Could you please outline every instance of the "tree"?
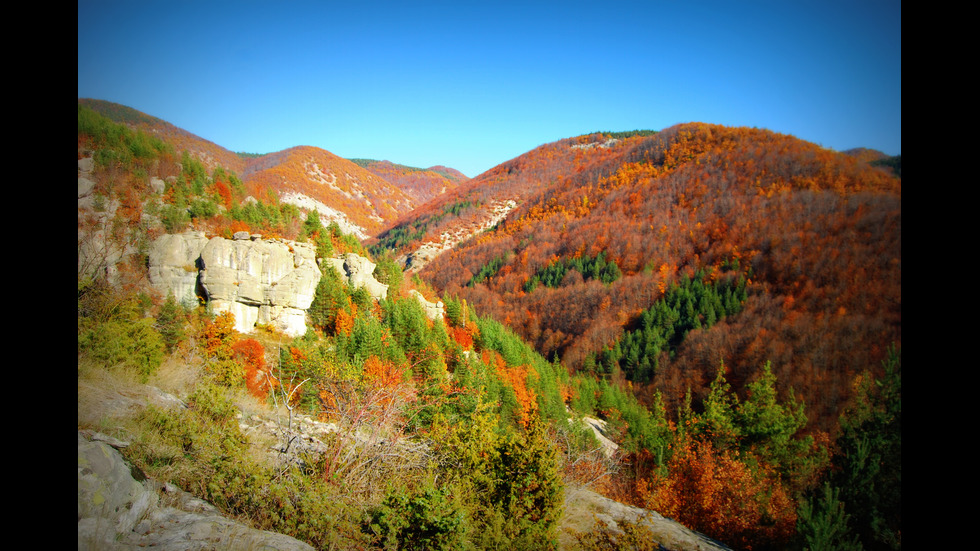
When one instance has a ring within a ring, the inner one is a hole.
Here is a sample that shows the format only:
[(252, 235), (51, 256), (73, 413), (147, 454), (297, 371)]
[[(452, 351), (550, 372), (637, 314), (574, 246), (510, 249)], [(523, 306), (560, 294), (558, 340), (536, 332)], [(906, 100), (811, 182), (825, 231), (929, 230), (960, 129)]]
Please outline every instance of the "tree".
[(496, 461), (492, 464), (494, 485), (489, 489), (488, 502), (494, 505), (497, 513), (503, 521), (503, 532), (517, 548), (557, 549), (557, 528), (562, 509), (564, 492), (555, 445), (548, 438), (540, 418), (536, 416), (525, 431), (509, 433), (501, 440)]
[(851, 524), (865, 549), (900, 549), (901, 543), (901, 352), (893, 346), (884, 362), (884, 377), (876, 380), (867, 372), (857, 378), (854, 403), (841, 415), (841, 432), (836, 442), (839, 451), (834, 458), (831, 484), (840, 490), (840, 497), (851, 517)]
[(316, 209), (309, 211), (302, 227), (302, 236), (311, 237), (322, 234), (324, 229), (319, 217), (318, 211)]
[(258, 398), (266, 398), (272, 381), (266, 366), (264, 347), (255, 339), (251, 338), (238, 341), (232, 345), (235, 359), (243, 365), (246, 387), (252, 395)]
[(166, 346), (168, 352), (172, 352), (176, 346), (184, 337), (184, 331), (183, 327), (184, 319), (184, 313), (182, 308), (177, 302), (173, 293), (170, 293), (157, 316), (157, 326)]
[(825, 483), (821, 489), (821, 493), (811, 499), (803, 499), (798, 510), (797, 533), (804, 551), (859, 551), (863, 549), (855, 534), (851, 533), (848, 525), (850, 517), (844, 510), (844, 505), (839, 498), (839, 489), (831, 487), (829, 483)]
[(738, 396), (731, 392), (730, 386), (724, 377), (725, 369), (723, 361), (718, 370), (716, 377), (710, 386), (709, 393), (704, 402), (704, 412), (699, 418), (698, 430), (712, 442), (717, 449), (729, 449), (736, 445), (742, 436), (741, 427), (736, 424), (736, 410), (738, 406)]
[(778, 403), (776, 393), (776, 376), (772, 373), (770, 362), (766, 362), (759, 378), (755, 382), (747, 384), (748, 398), (738, 406), (736, 417), (742, 435), (741, 448), (751, 451), (764, 461), (771, 464), (786, 475), (791, 467), (805, 459), (812, 443), (812, 438), (793, 439), (794, 437), (807, 423), (804, 404), (796, 400), (791, 388), (787, 403)]

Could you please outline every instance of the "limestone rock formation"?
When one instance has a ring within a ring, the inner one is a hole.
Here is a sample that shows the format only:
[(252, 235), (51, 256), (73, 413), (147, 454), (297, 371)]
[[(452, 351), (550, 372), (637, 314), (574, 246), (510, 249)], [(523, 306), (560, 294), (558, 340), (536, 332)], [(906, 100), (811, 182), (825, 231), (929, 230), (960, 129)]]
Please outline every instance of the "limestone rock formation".
[(413, 289), (411, 293), (419, 302), (422, 305), (426, 315), (430, 320), (443, 319), (444, 317), (444, 304), (441, 300), (436, 302), (430, 302), (418, 291)]
[(180, 303), (194, 302), (199, 292), (210, 302), (215, 313), (227, 311), (234, 313), (237, 331), (250, 333), (257, 323), (271, 325), (291, 336), (303, 335), (306, 330), (306, 311), (312, 302), (321, 275), (315, 260), (315, 247), (311, 244), (276, 239), (264, 240), (259, 236), (250, 236), (246, 239), (229, 240), (218, 237), (207, 239), (202, 232), (189, 232), (178, 235), (163, 235), (152, 242), (149, 258), (149, 274), (151, 283), (165, 295), (172, 292)]
[(387, 296), (388, 285), (379, 282), (373, 275), (376, 265), (368, 259), (353, 253), (347, 253), (338, 258), (331, 258), (323, 259), (323, 263), (332, 267), (337, 270), (347, 283), (351, 284), (355, 288), (364, 287), (372, 298), (381, 300)]
[(306, 312), (313, 300), (321, 274), (315, 260), (315, 248), (312, 244), (270, 240), (229, 240), (217, 237), (210, 239), (201, 252), (200, 282), (215, 313), (230, 311), (235, 315), (237, 331), (248, 333), (258, 324), (272, 325), (290, 336), (301, 336), (306, 330)]
[(209, 240), (203, 232), (192, 231), (181, 234), (164, 234), (152, 242), (149, 252), (149, 277), (154, 286), (162, 291), (173, 294), (178, 303), (188, 305), (196, 303), (200, 253)]
[[(259, 235), (242, 232), (231, 240), (218, 237), (208, 239), (203, 232), (191, 232), (180, 234), (164, 234), (152, 242), (149, 254), (149, 278), (154, 287), (165, 295), (172, 293), (180, 304), (195, 304), (199, 295), (209, 301), (215, 313), (230, 312), (235, 316), (236, 330), (243, 333), (252, 332), (257, 324), (270, 325), (290, 336), (300, 336), (306, 332), (306, 313), (312, 302), (321, 276), (314, 245), (279, 239), (264, 240)], [(320, 259), (323, 264), (331, 266), (339, 272), (346, 282), (357, 288), (364, 287), (372, 297), (379, 300), (387, 296), (388, 285), (382, 284), (373, 275), (376, 265), (368, 259), (353, 253), (346, 253), (337, 258)], [(422, 300), (430, 318), (442, 317), (442, 303), (429, 303)]]

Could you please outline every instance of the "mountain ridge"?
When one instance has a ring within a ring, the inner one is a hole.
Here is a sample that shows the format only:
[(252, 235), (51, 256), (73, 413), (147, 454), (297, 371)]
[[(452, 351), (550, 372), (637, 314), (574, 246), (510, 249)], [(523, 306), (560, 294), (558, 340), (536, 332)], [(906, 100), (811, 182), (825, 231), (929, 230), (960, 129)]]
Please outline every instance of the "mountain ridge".
[(161, 138), (179, 151), (187, 151), (200, 160), (209, 171), (219, 166), (238, 174), (253, 197), (265, 200), (272, 194), (278, 199), (284, 196), (292, 203), (305, 211), (317, 209), (326, 220), (336, 220), (363, 239), (375, 234), (418, 205), (465, 179), (458, 171), (444, 167), (442, 172), (431, 169), (418, 169), (429, 173), (429, 179), (438, 179), (442, 185), (433, 192), (431, 183), (425, 187), (398, 177), (390, 181), (380, 174), (317, 146), (301, 145), (259, 155), (241, 155), (156, 117), (126, 106), (102, 100), (80, 99), (78, 103), (119, 122)]

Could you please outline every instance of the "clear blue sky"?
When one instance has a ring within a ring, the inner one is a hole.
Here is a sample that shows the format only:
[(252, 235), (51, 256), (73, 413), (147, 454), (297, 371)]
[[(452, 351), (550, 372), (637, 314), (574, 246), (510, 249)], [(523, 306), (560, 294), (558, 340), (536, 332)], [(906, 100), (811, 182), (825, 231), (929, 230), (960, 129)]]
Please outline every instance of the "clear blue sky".
[(78, 96), (114, 101), (163, 119), (233, 151), (267, 153), (298, 145), (316, 145), (341, 156), (383, 159), (412, 166), (448, 165), (471, 177), (542, 144), (596, 130), (662, 129), (677, 123), (693, 121), (764, 128), (792, 135), (837, 150), (868, 146), (891, 155), (901, 154), (901, 3), (897, 1), (603, 1), (526, 2), (458, 0), (454, 2), (284, 1), (198, 2), (137, 0), (101, 1), (78, 0)]

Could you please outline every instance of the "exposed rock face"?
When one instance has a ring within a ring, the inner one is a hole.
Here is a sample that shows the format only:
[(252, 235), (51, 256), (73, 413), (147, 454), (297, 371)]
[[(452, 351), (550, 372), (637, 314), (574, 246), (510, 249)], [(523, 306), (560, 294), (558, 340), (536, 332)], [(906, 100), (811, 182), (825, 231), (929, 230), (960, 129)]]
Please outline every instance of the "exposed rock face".
[(200, 266), (198, 264), (201, 252), (208, 243), (208, 239), (203, 232), (187, 232), (183, 234), (165, 234), (154, 240), (149, 251), (149, 277), (154, 286), (163, 291), (172, 292), (179, 304), (196, 304), (197, 285)]
[(419, 271), (430, 262), (443, 253), (450, 250), (458, 244), (492, 227), (505, 219), (510, 211), (516, 208), (517, 204), (513, 199), (492, 201), (483, 211), (480, 218), (468, 225), (459, 225), (443, 232), (439, 236), (437, 241), (427, 241), (418, 246), (416, 250), (400, 256), (398, 260), (403, 266), (407, 273), (414, 273)]
[(255, 235), (247, 239), (229, 240), (218, 237), (209, 240), (200, 232), (188, 232), (180, 235), (163, 235), (152, 243), (149, 258), (149, 274), (152, 285), (165, 294), (172, 292), (180, 303), (194, 302), (199, 291), (210, 301), (214, 312), (233, 312), (236, 322), (236, 330), (245, 333), (251, 332), (257, 323), (271, 325), (291, 336), (303, 335), (306, 330), (306, 311), (312, 302), (321, 275), (315, 260), (314, 245), (280, 240), (263, 240)]
[(422, 305), (426, 315), (430, 319), (435, 320), (444, 318), (444, 304), (442, 301), (430, 302), (418, 291), (413, 289), (411, 293), (419, 302)]
[(368, 259), (353, 253), (347, 253), (338, 258), (323, 259), (323, 264), (331, 266), (338, 271), (343, 278), (355, 288), (364, 287), (372, 298), (380, 300), (387, 296), (388, 285), (379, 282), (373, 275), (376, 265)]
[[(86, 550), (155, 548), (165, 550), (199, 550), (221, 548), (295, 550), (313, 550), (310, 545), (285, 535), (253, 529), (222, 516), (214, 506), (190, 495), (171, 485), (148, 480), (128, 464), (119, 452), (106, 442), (91, 440), (78, 432), (78, 550)], [(126, 443), (105, 439), (114, 445), (122, 447)]]
[[(306, 312), (312, 303), (321, 276), (314, 245), (278, 239), (263, 240), (260, 235), (243, 233), (232, 240), (217, 237), (208, 239), (203, 232), (187, 232), (182, 234), (160, 236), (152, 243), (149, 254), (149, 275), (151, 283), (165, 295), (172, 293), (180, 304), (195, 304), (199, 294), (209, 301), (215, 313), (230, 312), (234, 314), (237, 332), (250, 333), (257, 324), (270, 325), (290, 336), (300, 336), (306, 332)], [(322, 264), (334, 267), (349, 284), (356, 288), (364, 287), (373, 298), (380, 300), (387, 296), (388, 285), (380, 283), (373, 275), (376, 265), (368, 259), (353, 253), (347, 253), (338, 258), (321, 259)], [(430, 318), (442, 317), (442, 303), (429, 303), (419, 296)]]
[(221, 238), (211, 238), (201, 252), (202, 269), (200, 273), (200, 280), (214, 311), (218, 313), (229, 311), (235, 315), (237, 331), (246, 333), (252, 331), (256, 323), (272, 325), (290, 336), (301, 336), (306, 330), (306, 311), (312, 302), (321, 274), (315, 260), (315, 247), (311, 244), (271, 240), (229, 240)]
[(599, 521), (615, 534), (623, 534), (619, 524), (624, 521), (631, 522), (648, 530), (653, 540), (659, 543), (662, 549), (677, 551), (732, 551), (727, 546), (661, 515), (657, 512), (620, 503), (585, 488), (573, 487), (565, 487), (565, 513), (562, 518), (559, 548), (570, 549), (578, 548), (569, 531), (588, 532)]

